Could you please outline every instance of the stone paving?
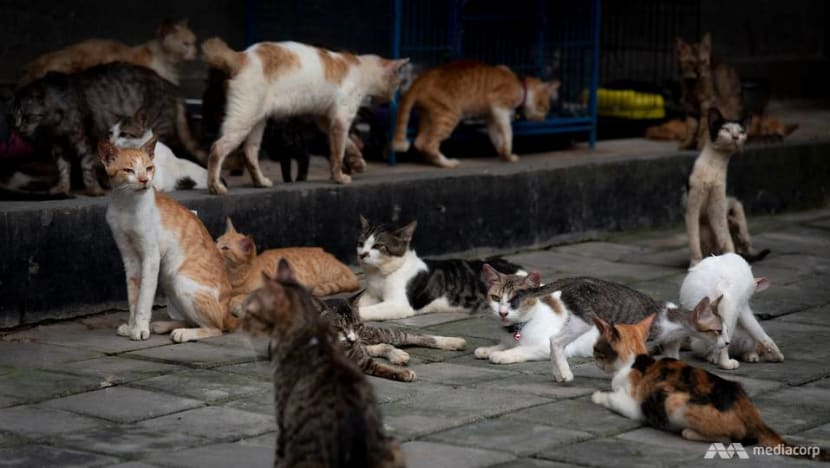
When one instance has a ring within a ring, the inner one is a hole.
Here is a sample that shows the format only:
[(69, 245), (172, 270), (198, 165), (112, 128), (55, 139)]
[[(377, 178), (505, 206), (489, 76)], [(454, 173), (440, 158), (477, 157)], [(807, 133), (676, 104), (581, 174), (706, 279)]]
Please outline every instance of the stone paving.
[[(6, 333), (0, 342), (0, 466), (47, 466), (196, 467), (271, 466), (275, 435), (270, 376), (262, 342), (252, 342), (237, 334), (182, 345), (171, 344), (166, 336), (154, 336), (146, 342), (134, 342), (115, 336), (115, 325), (125, 319), (125, 312), (113, 312)], [(402, 441), (409, 467), (691, 466), (746, 463), (756, 466), (802, 466), (813, 462), (750, 453), (750, 460), (703, 460), (709, 444), (694, 443), (644, 427), (589, 402), (593, 390), (609, 388), (609, 381), (588, 358), (575, 361), (573, 383), (559, 385), (552, 380), (548, 361), (496, 366), (471, 355), (476, 346), (495, 342), (501, 332), (491, 318), (454, 314), (434, 314), (398, 321), (401, 326), (468, 338), (468, 347), (461, 353), (409, 348), (418, 378), (415, 383), (400, 383), (372, 378), (389, 431)], [(774, 251), (767, 259), (753, 267), (755, 274), (769, 277), (773, 287), (755, 297), (754, 309), (787, 358), (783, 364), (743, 364), (736, 371), (716, 371), (745, 385), (768, 423), (795, 443), (830, 446), (830, 209), (755, 219), (752, 224), (756, 246)], [(622, 282), (664, 299), (675, 300), (687, 261), (685, 238), (679, 226), (672, 229), (598, 236), (592, 241), (512, 254), (508, 257), (542, 273), (546, 281), (562, 275), (590, 274)], [(712, 370), (708, 365), (688, 355), (689, 360)]]

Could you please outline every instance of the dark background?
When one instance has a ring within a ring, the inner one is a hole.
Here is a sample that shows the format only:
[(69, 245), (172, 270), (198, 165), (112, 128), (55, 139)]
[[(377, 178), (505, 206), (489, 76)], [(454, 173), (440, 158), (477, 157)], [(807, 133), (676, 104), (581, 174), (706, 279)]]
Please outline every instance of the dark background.
[[(281, 40), (292, 39), (365, 53), (390, 54), (392, 33), (392, 0), (344, 1), (333, 0), (245, 1), (218, 0), (120, 1), (89, 0), (78, 2), (0, 0), (0, 84), (11, 85), (17, 80), (22, 65), (38, 55), (86, 38), (99, 37), (118, 39), (132, 45), (149, 40), (161, 19), (187, 17), (199, 41), (217, 34), (234, 47), (243, 48), (247, 38)], [(767, 81), (776, 97), (830, 97), (830, 40), (825, 26), (830, 20), (830, 8), (823, 0), (750, 0), (644, 1), (619, 0), (603, 2), (601, 81), (629, 79), (660, 84), (673, 77), (671, 38), (677, 33), (691, 40), (705, 30), (713, 34), (715, 55), (737, 66), (743, 76)], [(197, 62), (185, 66), (182, 71), (184, 92), (189, 97), (200, 97), (205, 74), (204, 66)], [(245, 11), (256, 11), (256, 23), (249, 28)], [(515, 9), (516, 2), (505, 1), (505, 5)]]

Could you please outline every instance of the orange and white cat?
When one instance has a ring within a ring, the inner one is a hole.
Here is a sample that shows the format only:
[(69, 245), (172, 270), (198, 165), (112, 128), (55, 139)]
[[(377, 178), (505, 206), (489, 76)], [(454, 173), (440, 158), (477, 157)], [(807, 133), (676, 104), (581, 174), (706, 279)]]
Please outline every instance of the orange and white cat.
[[(295, 42), (264, 42), (255, 44), (241, 52), (233, 51), (220, 38), (211, 38), (202, 44), (203, 59), (212, 67), (228, 72), (226, 112), (222, 125), (220, 138), (213, 144), (209, 162), (209, 191), (215, 194), (224, 194), (228, 190), (220, 180), (220, 171), (225, 157), (244, 142), (245, 163), (255, 185), (262, 187), (272, 186), (272, 182), (261, 173), (258, 163), (259, 148), (268, 118), (307, 114), (317, 116), (320, 128), (329, 136), (331, 179), (340, 184), (350, 183), (351, 178), (342, 172), (342, 162), (346, 148), (349, 144), (348, 131), (363, 99), (369, 96), (386, 102), (393, 97), (401, 81), (399, 70), (409, 59), (388, 60), (375, 55), (354, 55), (343, 52), (339, 53)], [(360, 172), (366, 167), (358, 149), (348, 163), (352, 171)]]
[(456, 167), (459, 160), (446, 158), (440, 151), (440, 143), (449, 137), (462, 118), (480, 116), (485, 117), (490, 138), (498, 154), (506, 161), (514, 162), (519, 159), (512, 151), (512, 131), (511, 122), (517, 109), (521, 109), (528, 120), (543, 120), (550, 109), (550, 101), (558, 98), (559, 81), (545, 82), (533, 77), (520, 77), (504, 65), (494, 66), (470, 60), (460, 60), (431, 69), (418, 77), (403, 97), (398, 111), (395, 136), (392, 145), (395, 152), (406, 152), (410, 148), (406, 133), (411, 110), (415, 107), (419, 110), (419, 130), (413, 146), (425, 155), (428, 161), (440, 167)]
[(167, 80), (178, 86), (179, 80), (177, 67), (180, 62), (196, 59), (195, 35), (189, 28), (186, 19), (175, 23), (165, 21), (156, 29), (156, 38), (145, 43), (132, 47), (118, 41), (106, 39), (90, 39), (66, 47), (62, 49), (41, 55), (24, 67), (25, 72), (20, 84), (25, 84), (41, 77), (52, 71), (67, 73), (75, 73), (100, 64), (119, 61), (150, 68)]
[[(222, 259), (209, 233), (194, 213), (164, 194), (156, 192), (152, 185), (154, 170), (153, 156), (156, 140), (155, 136), (139, 149), (119, 149), (106, 139), (99, 143), (99, 155), (109, 178), (112, 189), (106, 217), (125, 265), (130, 315), (128, 323), (118, 326), (117, 334), (136, 340), (147, 340), (151, 333), (170, 333), (173, 342), (183, 342), (217, 336), (236, 327), (236, 323), (228, 310), (231, 287)], [(172, 320), (150, 323), (153, 302), (159, 282), (168, 300), (168, 313)]]
[(232, 313), (237, 312), (249, 294), (264, 286), (263, 274), (274, 278), (280, 259), (288, 261), (298, 281), (316, 296), (320, 297), (345, 292), (357, 291), (360, 287), (357, 277), (348, 267), (331, 254), (318, 247), (291, 247), (266, 250), (258, 255), (253, 237), (238, 232), (228, 217), (225, 233), (217, 239), (216, 244), (224, 260), (232, 287), (230, 307)]

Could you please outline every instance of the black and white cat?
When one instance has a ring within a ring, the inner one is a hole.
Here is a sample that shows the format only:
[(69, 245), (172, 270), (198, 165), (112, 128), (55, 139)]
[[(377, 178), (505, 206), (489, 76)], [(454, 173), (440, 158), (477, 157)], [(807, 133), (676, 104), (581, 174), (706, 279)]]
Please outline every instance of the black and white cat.
[(484, 261), (455, 259), (441, 260), (423, 260), (409, 247), (417, 222), (414, 221), (400, 228), (390, 228), (372, 225), (362, 216), (360, 216), (362, 230), (357, 245), (357, 257), (367, 279), (367, 287), (358, 304), (361, 319), (366, 321), (400, 319), (433, 312), (467, 311), (478, 312), (487, 310), (487, 288), (481, 278), (482, 267), (486, 262), (503, 273), (514, 274), (526, 274), (519, 266), (498, 258), (490, 258)]

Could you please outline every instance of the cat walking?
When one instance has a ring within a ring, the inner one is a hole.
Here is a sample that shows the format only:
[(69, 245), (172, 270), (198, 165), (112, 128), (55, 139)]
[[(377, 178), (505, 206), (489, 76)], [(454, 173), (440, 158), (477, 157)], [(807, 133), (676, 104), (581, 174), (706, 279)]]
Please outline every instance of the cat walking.
[[(231, 288), (221, 257), (209, 233), (195, 214), (172, 199), (155, 191), (152, 185), (154, 170), (153, 156), (157, 140), (154, 136), (141, 149), (119, 149), (105, 139), (99, 144), (99, 153), (112, 186), (112, 193), (106, 214), (106, 218), (124, 262), (130, 315), (128, 323), (118, 326), (117, 334), (135, 340), (147, 340), (151, 333), (170, 333), (173, 342), (183, 342), (217, 336), (234, 329), (237, 323), (227, 311)], [(168, 311), (172, 320), (150, 322), (153, 302), (160, 283), (169, 302)]]
[(503, 65), (493, 66), (468, 60), (453, 62), (431, 69), (417, 77), (402, 99), (398, 111), (395, 135), (392, 145), (394, 151), (406, 153), (411, 145), (407, 139), (409, 116), (413, 108), (419, 111), (419, 127), (414, 147), (425, 156), (429, 162), (440, 167), (456, 167), (460, 162), (456, 159), (448, 159), (440, 152), (440, 144), (451, 135), (462, 117), (485, 116), (489, 136), (498, 154), (506, 161), (515, 162), (519, 157), (512, 152), (512, 122), (516, 110), (520, 109), (528, 120), (544, 120), (550, 108), (550, 102), (558, 98), (559, 81), (543, 82), (537, 78), (519, 76)]
[(240, 327), (252, 336), (269, 337), (272, 363), (277, 427), (277, 437), (274, 467), (365, 467), (369, 468), (404, 467), (404, 461), (400, 446), (394, 439), (386, 436), (372, 386), (358, 368), (337, 347), (335, 334), (329, 323), (321, 317), (311, 294), (297, 281), (287, 261), (281, 259), (274, 279), (267, 279), (265, 287), (254, 292), (245, 303)]
[[(409, 59), (388, 60), (375, 55), (356, 55), (335, 52), (295, 42), (264, 42), (252, 45), (243, 52), (232, 51), (219, 37), (205, 41), (202, 46), (204, 60), (212, 67), (228, 72), (226, 113), (222, 125), (221, 137), (213, 144), (209, 164), (209, 188), (211, 193), (224, 194), (228, 190), (221, 182), (219, 176), (225, 157), (244, 142), (245, 163), (255, 185), (262, 187), (272, 186), (272, 182), (261, 173), (258, 163), (258, 153), (268, 117), (280, 118), (302, 114), (314, 115), (329, 137), (331, 180), (346, 185), (352, 178), (343, 172), (343, 158), (350, 141), (348, 131), (364, 97), (373, 97), (386, 102), (392, 98), (400, 83), (399, 70)], [(365, 160), (355, 155), (348, 163), (353, 172), (361, 172), (365, 167)]]

